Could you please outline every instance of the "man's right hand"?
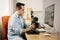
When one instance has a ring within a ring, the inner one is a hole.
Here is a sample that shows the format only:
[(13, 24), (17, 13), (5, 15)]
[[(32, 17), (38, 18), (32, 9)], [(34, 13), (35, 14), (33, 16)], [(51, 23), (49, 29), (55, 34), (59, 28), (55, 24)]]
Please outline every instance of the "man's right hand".
[(32, 26), (31, 24), (28, 28), (24, 29), (23, 28), (23, 32), (26, 32), (34, 29), (35, 27), (34, 23)]
[(31, 30), (35, 29), (35, 25), (33, 24), (29, 26), (28, 29)]

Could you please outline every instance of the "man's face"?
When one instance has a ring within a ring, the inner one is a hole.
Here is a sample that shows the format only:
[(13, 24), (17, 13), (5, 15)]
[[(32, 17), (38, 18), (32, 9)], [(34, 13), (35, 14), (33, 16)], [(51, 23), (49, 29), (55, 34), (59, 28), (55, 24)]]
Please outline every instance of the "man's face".
[(21, 9), (19, 11), (19, 15), (23, 15), (25, 7), (24, 9), (24, 6), (21, 6)]

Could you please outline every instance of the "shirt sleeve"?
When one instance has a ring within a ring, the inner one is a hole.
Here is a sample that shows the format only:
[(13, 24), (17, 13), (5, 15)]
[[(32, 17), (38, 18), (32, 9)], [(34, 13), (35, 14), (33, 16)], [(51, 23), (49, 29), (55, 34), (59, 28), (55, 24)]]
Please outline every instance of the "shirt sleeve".
[(27, 28), (27, 26), (24, 22), (24, 28)]
[(17, 19), (12, 19), (14, 20), (10, 20), (10, 22), (9, 22), (11, 30), (14, 30), (12, 31), (16, 34), (21, 34), (22, 32), (21, 22), (20, 24)]

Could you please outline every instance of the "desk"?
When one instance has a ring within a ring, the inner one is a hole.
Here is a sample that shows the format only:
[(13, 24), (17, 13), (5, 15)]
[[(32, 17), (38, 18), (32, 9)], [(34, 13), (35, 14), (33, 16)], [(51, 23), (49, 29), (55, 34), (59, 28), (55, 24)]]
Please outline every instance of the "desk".
[(25, 33), (27, 40), (57, 40), (57, 35), (55, 34), (50, 34), (50, 36), (48, 37), (43, 34), (45, 33), (35, 34), (29, 34)]

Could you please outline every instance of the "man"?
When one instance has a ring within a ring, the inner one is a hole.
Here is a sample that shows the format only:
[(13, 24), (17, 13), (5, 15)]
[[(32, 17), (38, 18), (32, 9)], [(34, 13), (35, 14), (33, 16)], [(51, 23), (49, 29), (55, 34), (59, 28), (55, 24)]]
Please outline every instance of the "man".
[(22, 3), (16, 3), (16, 11), (10, 18), (8, 24), (8, 40), (26, 40), (20, 35), (28, 31), (33, 29), (34, 27), (31, 26), (27, 28), (26, 27), (24, 23), (23, 17), (24, 9), (24, 4)]

